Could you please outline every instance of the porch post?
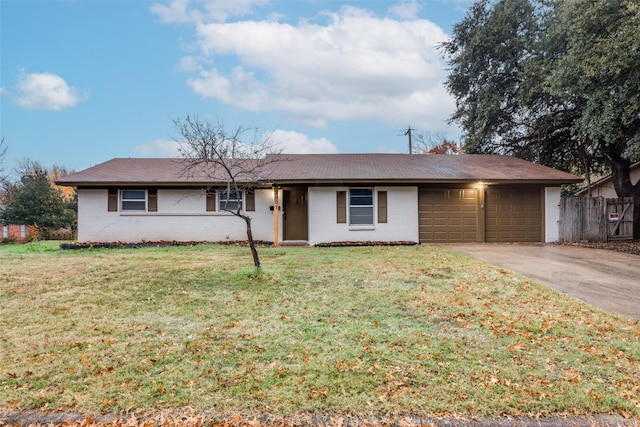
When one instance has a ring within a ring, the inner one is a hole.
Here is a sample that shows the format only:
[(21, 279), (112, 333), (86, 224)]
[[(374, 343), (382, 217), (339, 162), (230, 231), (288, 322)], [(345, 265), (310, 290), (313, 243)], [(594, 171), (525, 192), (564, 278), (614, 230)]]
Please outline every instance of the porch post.
[(275, 247), (279, 246), (279, 194), (278, 187), (274, 185), (273, 187), (274, 193), (274, 207), (273, 211), (274, 225), (274, 234), (273, 243)]

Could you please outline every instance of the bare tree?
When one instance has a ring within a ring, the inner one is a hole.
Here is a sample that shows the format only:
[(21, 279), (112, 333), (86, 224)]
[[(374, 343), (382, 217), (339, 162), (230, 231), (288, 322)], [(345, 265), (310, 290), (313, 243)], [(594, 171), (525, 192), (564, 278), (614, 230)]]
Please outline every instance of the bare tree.
[(4, 181), (7, 177), (5, 174), (5, 168), (4, 161), (6, 157), (7, 153), (7, 147), (5, 144), (4, 136), (0, 140), (0, 181)]
[(442, 154), (455, 155), (463, 153), (462, 146), (450, 140), (439, 134), (423, 133), (415, 133), (414, 136), (415, 145), (414, 152), (418, 154)]
[(11, 188), (11, 184), (9, 180), (9, 175), (6, 169), (4, 162), (6, 158), (7, 152), (7, 147), (5, 143), (4, 136), (0, 140), (0, 206), (8, 198)]
[[(220, 192), (220, 208), (242, 219), (246, 223), (247, 240), (251, 250), (255, 268), (259, 270), (261, 265), (251, 227), (251, 218), (242, 207), (242, 194), (246, 194), (267, 183), (270, 172), (275, 164), (280, 161), (281, 150), (278, 150), (269, 137), (264, 136), (259, 139), (256, 129), (237, 127), (229, 132), (220, 120), (215, 124), (188, 115), (184, 120), (174, 120), (174, 125), (179, 135), (179, 152), (186, 160), (184, 175), (203, 177), (210, 182), (210, 187), (224, 185)], [(248, 143), (241, 139), (253, 130), (253, 139)]]

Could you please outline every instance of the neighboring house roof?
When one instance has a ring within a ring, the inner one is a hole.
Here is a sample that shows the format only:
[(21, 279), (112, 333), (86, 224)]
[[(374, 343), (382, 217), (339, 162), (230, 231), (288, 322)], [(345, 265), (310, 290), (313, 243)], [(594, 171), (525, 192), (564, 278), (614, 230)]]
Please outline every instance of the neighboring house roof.
[[(397, 154), (303, 154), (295, 155), (283, 154), (267, 156), (263, 176), (265, 181), (281, 184), (308, 183), (323, 183), (376, 182), (453, 183), (482, 181), (488, 183), (517, 183), (561, 184), (581, 182), (583, 178), (510, 156), (488, 155), (419, 155)], [(133, 158), (117, 158), (62, 178), (56, 182), (61, 185), (76, 186), (120, 185), (188, 185), (226, 183), (226, 177), (221, 174), (211, 178), (201, 171), (185, 172), (189, 160), (158, 158), (151, 159)]]
[[(596, 188), (608, 185), (612, 182), (612, 174), (603, 177), (591, 183), (591, 187), (592, 191)], [(585, 181), (585, 187), (575, 193), (578, 196), (588, 194), (589, 188)], [(640, 161), (633, 163), (630, 167), (630, 172), (632, 173), (636, 170), (640, 170)]]

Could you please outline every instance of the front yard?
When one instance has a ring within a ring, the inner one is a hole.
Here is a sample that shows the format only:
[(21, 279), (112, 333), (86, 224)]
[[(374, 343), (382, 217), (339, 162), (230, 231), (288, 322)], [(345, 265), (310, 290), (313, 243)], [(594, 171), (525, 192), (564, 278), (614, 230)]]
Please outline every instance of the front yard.
[(556, 416), (561, 415), (614, 414), (638, 418), (640, 409), (640, 321), (611, 315), (506, 271), (434, 247), (300, 248), (260, 248), (264, 269), (256, 277), (247, 247), (202, 245), (191, 247), (64, 251), (0, 248), (0, 414), (31, 410), (88, 414), (133, 413), (195, 414), (212, 418), (260, 415), (299, 417), (310, 414), (345, 414), (382, 417), (429, 416), (496, 417), (506, 415)]

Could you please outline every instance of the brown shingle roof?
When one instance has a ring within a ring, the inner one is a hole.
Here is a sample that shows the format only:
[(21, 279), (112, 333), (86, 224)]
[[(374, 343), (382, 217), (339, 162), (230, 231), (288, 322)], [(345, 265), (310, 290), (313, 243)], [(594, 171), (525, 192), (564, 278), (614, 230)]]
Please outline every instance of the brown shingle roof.
[[(377, 183), (399, 183), (403, 182), (422, 183), (436, 182), (443, 183), (454, 183), (482, 181), (486, 182), (559, 184), (580, 182), (581, 178), (570, 174), (510, 156), (486, 155), (419, 155), (397, 154), (316, 154), (294, 155), (283, 154), (277, 163), (269, 163), (274, 157), (268, 156), (264, 174), (266, 181), (283, 184), (307, 183), (311, 184), (368, 182)], [(194, 185), (226, 182), (226, 178), (221, 174), (210, 180), (205, 173), (185, 174), (186, 159), (165, 159), (117, 158), (60, 179), (58, 184), (73, 186), (136, 185)]]

